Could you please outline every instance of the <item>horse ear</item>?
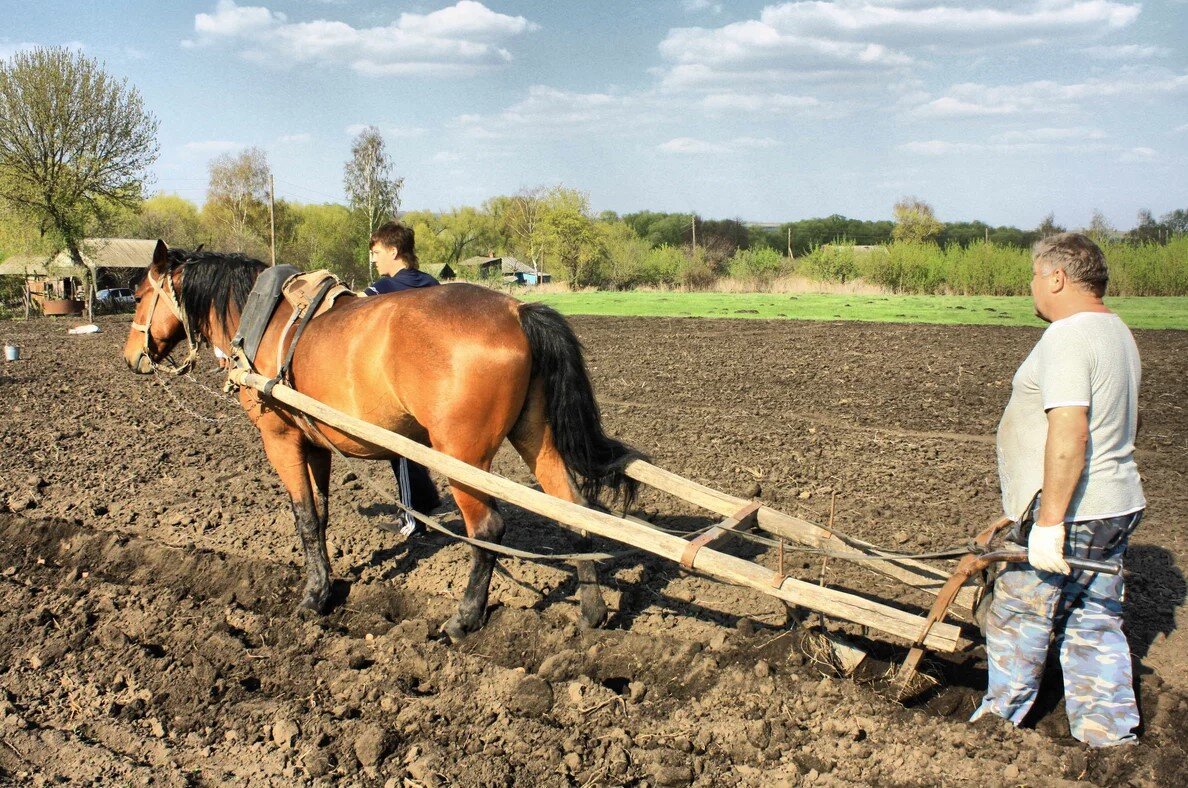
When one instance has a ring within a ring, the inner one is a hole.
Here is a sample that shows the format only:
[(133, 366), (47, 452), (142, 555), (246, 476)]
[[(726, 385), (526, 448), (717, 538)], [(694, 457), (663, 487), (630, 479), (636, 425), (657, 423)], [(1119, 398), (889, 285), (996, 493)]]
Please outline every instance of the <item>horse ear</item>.
[(194, 249), (193, 254), (197, 254), (203, 251), (205, 244), (201, 243)]
[(154, 251), (151, 265), (150, 267), (155, 270), (167, 270), (168, 266), (168, 248), (163, 240), (158, 239)]

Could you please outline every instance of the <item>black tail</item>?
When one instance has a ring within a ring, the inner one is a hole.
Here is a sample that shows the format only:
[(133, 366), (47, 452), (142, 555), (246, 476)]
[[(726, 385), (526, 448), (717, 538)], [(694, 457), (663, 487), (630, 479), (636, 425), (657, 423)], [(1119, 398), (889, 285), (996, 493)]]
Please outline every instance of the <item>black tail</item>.
[(627, 462), (642, 455), (628, 445), (606, 435), (585, 363), (581, 343), (566, 320), (556, 310), (539, 303), (527, 303), (520, 307), (520, 323), (529, 343), (532, 355), (532, 377), (544, 381), (547, 419), (552, 428), (554, 441), (566, 466), (575, 477), (581, 494), (591, 503), (595, 502), (604, 487), (609, 487), (622, 497), (624, 508), (630, 506), (637, 492), (637, 483), (622, 472)]

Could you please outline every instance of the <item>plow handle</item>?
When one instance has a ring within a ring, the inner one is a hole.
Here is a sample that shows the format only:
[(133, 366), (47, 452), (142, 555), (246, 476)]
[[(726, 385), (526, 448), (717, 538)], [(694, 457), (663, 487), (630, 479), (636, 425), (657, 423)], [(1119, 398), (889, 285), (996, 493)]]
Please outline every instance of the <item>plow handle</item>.
[[(1096, 572), (1114, 575), (1120, 574), (1122, 568), (1119, 563), (1069, 556), (1064, 559), (1071, 569)], [(1023, 562), (1027, 561), (1027, 552), (1013, 550), (1001, 550), (983, 554), (982, 559), (989, 561), (1016, 561)]]

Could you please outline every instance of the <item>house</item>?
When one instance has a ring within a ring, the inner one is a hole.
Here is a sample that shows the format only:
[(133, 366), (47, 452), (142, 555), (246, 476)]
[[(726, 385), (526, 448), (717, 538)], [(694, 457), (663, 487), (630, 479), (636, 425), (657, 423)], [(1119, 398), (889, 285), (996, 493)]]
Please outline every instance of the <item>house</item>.
[(498, 275), (501, 271), (502, 258), (490, 256), (472, 256), (456, 263), (458, 273), (467, 279), (477, 279), (490, 278)]
[(63, 250), (52, 256), (14, 256), (0, 263), (0, 274), (25, 278), (27, 291), (33, 302), (44, 308), (45, 301), (82, 301), (85, 297), (89, 278), (96, 289), (133, 286), (151, 262), (157, 240), (96, 238), (84, 240), (80, 246), (84, 266), (76, 266), (68, 251)]
[(456, 263), (460, 272), (465, 272), (468, 279), (477, 279), (501, 277), (504, 283), (537, 284), (549, 281), (551, 276), (532, 267), (511, 256), (496, 257), (492, 256), (474, 256)]
[(420, 269), (440, 281), (450, 281), (457, 278), (457, 274), (449, 263), (443, 264), (420, 265)]
[(501, 259), (501, 269), (505, 281), (531, 285), (546, 283), (551, 279), (550, 274), (538, 270), (522, 262), (514, 257), (506, 256)]

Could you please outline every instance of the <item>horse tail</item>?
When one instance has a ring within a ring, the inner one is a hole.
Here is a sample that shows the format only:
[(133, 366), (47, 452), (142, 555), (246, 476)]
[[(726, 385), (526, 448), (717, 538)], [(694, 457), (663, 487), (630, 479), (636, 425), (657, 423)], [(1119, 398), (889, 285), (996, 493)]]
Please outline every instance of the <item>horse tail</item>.
[(532, 378), (542, 380), (544, 385), (546, 418), (552, 429), (554, 443), (567, 469), (576, 477), (579, 491), (590, 502), (596, 501), (603, 488), (608, 487), (621, 499), (625, 509), (631, 505), (637, 492), (637, 482), (624, 473), (625, 466), (630, 460), (643, 457), (637, 450), (605, 433), (584, 358), (582, 345), (565, 318), (552, 308), (539, 303), (526, 303), (519, 308), (520, 323), (528, 341), (532, 358)]

